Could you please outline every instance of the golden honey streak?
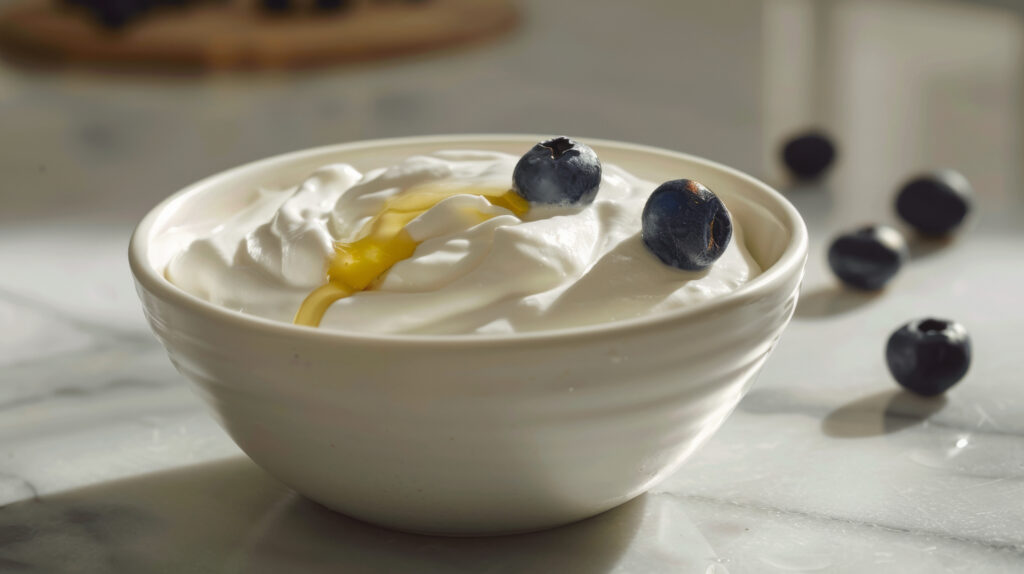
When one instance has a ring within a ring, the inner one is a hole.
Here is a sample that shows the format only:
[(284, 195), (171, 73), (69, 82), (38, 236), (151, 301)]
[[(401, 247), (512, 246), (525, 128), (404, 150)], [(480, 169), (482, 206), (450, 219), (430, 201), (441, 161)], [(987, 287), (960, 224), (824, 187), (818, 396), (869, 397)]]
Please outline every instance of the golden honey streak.
[[(294, 319), (295, 324), (318, 327), (329, 306), (338, 300), (368, 288), (396, 263), (412, 256), (419, 244), (405, 229), (406, 225), (448, 197), (468, 194), (483, 197), (493, 205), (505, 208), (521, 218), (529, 209), (529, 203), (513, 191), (501, 188), (468, 190), (456, 187), (432, 187), (412, 190), (389, 200), (384, 210), (367, 223), (368, 231), (362, 238), (352, 242), (335, 244), (335, 252), (327, 270), (327, 283), (311, 292), (302, 303)], [(495, 216), (474, 210), (472, 213), (481, 223)]]

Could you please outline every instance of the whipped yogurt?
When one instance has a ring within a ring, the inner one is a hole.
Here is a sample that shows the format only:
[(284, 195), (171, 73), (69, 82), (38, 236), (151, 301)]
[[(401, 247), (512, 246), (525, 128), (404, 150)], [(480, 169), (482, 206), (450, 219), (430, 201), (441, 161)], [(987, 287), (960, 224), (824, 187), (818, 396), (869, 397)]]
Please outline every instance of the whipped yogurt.
[(640, 237), (640, 212), (656, 184), (638, 178), (614, 165), (605, 164), (599, 192), (594, 203), (583, 207), (535, 205), (521, 218), (473, 193), (475, 189), (509, 188), (517, 157), (496, 152), (446, 151), (409, 158), (392, 166), (362, 173), (347, 163), (322, 166), (294, 189), (255, 190), (247, 205), (218, 225), (183, 230), (187, 247), (171, 259), (164, 273), (175, 286), (217, 305), (275, 320), (291, 322), (306, 296), (326, 282), (326, 271), (337, 243), (358, 240), (370, 221), (398, 196), (429, 186), (457, 190), (406, 225), (405, 229), (419, 244), (412, 256), (397, 263), (369, 289), (334, 302), (319, 323), (322, 328), (369, 333), (455, 334), (524, 332), (582, 326), (636, 317), (692, 305), (730, 292), (762, 272), (745, 247), (742, 227), (734, 220), (734, 238), (719, 260), (706, 271), (690, 272), (666, 266), (647, 250)]

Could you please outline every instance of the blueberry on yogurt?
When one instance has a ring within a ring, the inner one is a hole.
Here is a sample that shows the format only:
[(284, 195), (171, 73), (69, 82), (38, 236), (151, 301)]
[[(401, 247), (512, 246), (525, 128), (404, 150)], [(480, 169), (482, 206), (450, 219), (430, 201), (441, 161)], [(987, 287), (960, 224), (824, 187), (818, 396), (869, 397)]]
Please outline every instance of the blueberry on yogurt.
[(710, 189), (693, 180), (682, 179), (665, 182), (649, 196), (642, 213), (642, 224), (641, 237), (646, 247), (665, 264), (682, 270), (699, 271), (710, 267), (724, 252), (732, 237), (732, 223), (730, 214), (723, 203)]
[(934, 396), (943, 393), (959, 381), (968, 370), (971, 357), (971, 341), (965, 328), (958, 323), (948, 320), (930, 318), (908, 322), (890, 336), (886, 348), (886, 360), (890, 371), (898, 383), (909, 391), (925, 396)]
[(593, 202), (601, 181), (602, 168), (596, 153), (588, 146), (566, 137), (557, 137), (537, 144), (518, 161), (513, 173), (513, 189), (522, 197), (535, 204), (574, 205), (587, 205)]
[(863, 290), (879, 290), (898, 273), (908, 255), (908, 249), (904, 238), (896, 229), (883, 225), (872, 225), (841, 235), (833, 241), (828, 252), (828, 262), (836, 276), (846, 285)]

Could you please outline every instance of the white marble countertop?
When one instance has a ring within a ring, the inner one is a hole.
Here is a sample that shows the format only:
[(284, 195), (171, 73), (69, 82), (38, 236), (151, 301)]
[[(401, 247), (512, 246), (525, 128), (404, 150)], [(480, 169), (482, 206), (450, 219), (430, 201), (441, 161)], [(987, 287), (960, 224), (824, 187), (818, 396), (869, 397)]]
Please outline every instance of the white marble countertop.
[[(1024, 338), (1024, 195), (1020, 165), (1024, 152), (1024, 28), (1020, 14), (991, 4), (917, 1), (530, 2), (522, 30), (498, 42), (467, 50), (317, 73), (159, 78), (0, 68), (0, 506), (0, 572), (693, 572), (703, 574), (782, 572), (1024, 572)], [(426, 538), (375, 529), (304, 502), (249, 462), (205, 412), (143, 324), (124, 256), (131, 227), (156, 201), (195, 179), (248, 160), (319, 144), (392, 135), (504, 131), (567, 133), (643, 142), (712, 157), (780, 184), (806, 216), (813, 244), (803, 298), (793, 322), (751, 393), (713, 439), (674, 476), (642, 498), (588, 522), (532, 535), (483, 539)], [(958, 240), (944, 247), (915, 246), (915, 258), (890, 289), (874, 298), (838, 291), (823, 262), (823, 248), (832, 233), (865, 221), (891, 221), (890, 196), (901, 179), (928, 165), (955, 167), (970, 177), (979, 194), (978, 214)], [(924, 314), (956, 318), (970, 329), (976, 349), (971, 372), (943, 401), (923, 402), (897, 392), (881, 357), (885, 338), (901, 322)], [(836, 133), (843, 159), (826, 184), (800, 189), (780, 183), (773, 162), (780, 136), (802, 125), (822, 125)]]

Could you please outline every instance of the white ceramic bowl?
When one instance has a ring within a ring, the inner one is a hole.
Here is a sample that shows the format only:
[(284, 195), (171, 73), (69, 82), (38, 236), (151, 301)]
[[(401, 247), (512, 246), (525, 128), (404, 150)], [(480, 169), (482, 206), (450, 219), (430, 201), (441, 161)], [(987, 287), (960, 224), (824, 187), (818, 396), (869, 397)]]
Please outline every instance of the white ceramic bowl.
[(256, 187), (294, 185), (317, 167), (333, 162), (348, 162), (363, 170), (387, 165), (414, 154), (456, 148), (523, 153), (542, 136), (467, 135), (368, 141), (307, 150), (258, 161), (205, 179), (171, 196), (143, 218), (130, 243), (130, 263), (148, 320), (178, 370), (192, 382), (232, 438), (260, 466), (307, 497), (355, 518), (408, 531), (465, 535), (528, 531), (575, 521), (610, 509), (640, 494), (674, 470), (722, 424), (754, 380), (793, 313), (807, 252), (806, 229), (797, 211), (769, 186), (725, 166), (673, 151), (586, 138), (605, 163), (615, 163), (650, 181), (692, 177), (719, 193), (746, 232), (747, 247), (766, 272), (733, 293), (693, 307), (642, 318), (587, 327), (515, 335), (385, 336), (313, 329), (261, 319), (209, 304), (171, 285), (161, 273), (169, 257), (183, 246), (169, 239), (171, 229), (195, 217), (228, 216)]

